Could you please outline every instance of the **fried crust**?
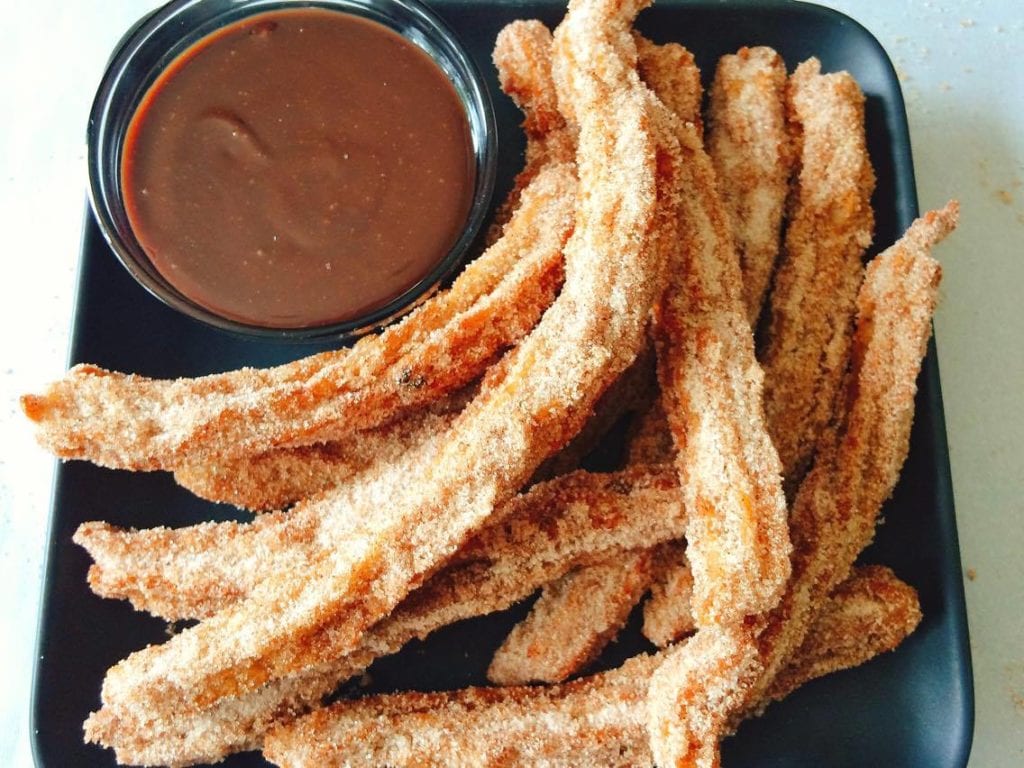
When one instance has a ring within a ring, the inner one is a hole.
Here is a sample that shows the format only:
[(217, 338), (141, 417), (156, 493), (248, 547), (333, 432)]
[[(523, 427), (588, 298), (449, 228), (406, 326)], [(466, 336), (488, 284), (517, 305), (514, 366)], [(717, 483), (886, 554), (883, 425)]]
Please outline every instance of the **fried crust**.
[(626, 557), (616, 556), (604, 562), (571, 571), (556, 581), (547, 584), (528, 616), (516, 625), (495, 653), (487, 672), (488, 680), (497, 685), (522, 685), (534, 682), (559, 683), (578, 672), (595, 659), (624, 625), (632, 609), (648, 589), (653, 575), (654, 552), (647, 550), (633, 553)]
[(743, 297), (748, 320), (752, 327), (756, 325), (779, 251), (783, 216), (793, 162), (793, 154), (785, 118), (786, 67), (780, 56), (770, 47), (742, 47), (738, 52), (719, 59), (709, 96), (707, 148), (715, 168), (718, 186), (731, 226), (742, 272)]
[(955, 228), (959, 212), (955, 202), (917, 219), (899, 241), (870, 262), (857, 299), (857, 317), (849, 370), (833, 423), (820, 440), (814, 466), (801, 484), (790, 514), (793, 549), (793, 577), (779, 606), (773, 611), (767, 630), (759, 637), (759, 653), (764, 670), (744, 711), (759, 708), (769, 687), (803, 641), (819, 605), (849, 573), (858, 555), (872, 540), (879, 511), (892, 492), (909, 449), (917, 377), (931, 334), (931, 320), (937, 301), (941, 270), (930, 250)]
[(873, 237), (874, 218), (870, 200), (876, 182), (866, 147), (863, 93), (849, 72), (821, 74), (818, 60), (812, 58), (798, 66), (788, 84), (788, 120), (799, 154), (784, 247), (770, 297), (769, 325), (761, 360), (766, 376), (764, 403), (770, 433), (778, 450), (789, 492), (796, 488), (812, 457), (818, 439), (831, 419), (848, 357), (853, 329), (856, 297), (863, 278), (862, 258)]

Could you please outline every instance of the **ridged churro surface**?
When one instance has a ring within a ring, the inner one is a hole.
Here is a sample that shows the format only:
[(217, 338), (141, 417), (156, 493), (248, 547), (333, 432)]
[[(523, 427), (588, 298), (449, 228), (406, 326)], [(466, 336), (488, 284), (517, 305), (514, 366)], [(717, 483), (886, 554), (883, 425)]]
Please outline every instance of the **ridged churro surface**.
[(873, 237), (874, 217), (870, 202), (876, 181), (867, 151), (864, 118), (864, 94), (848, 72), (822, 74), (817, 59), (811, 59), (798, 66), (788, 83), (788, 119), (798, 154), (795, 184), (791, 197), (783, 252), (770, 296), (769, 328), (761, 360), (766, 372), (765, 407), (770, 433), (778, 451), (789, 490), (795, 489), (812, 456), (817, 440), (833, 414), (834, 400), (844, 373), (853, 327), (856, 295), (863, 277), (862, 259)]
[(749, 324), (756, 325), (779, 251), (784, 207), (789, 188), (789, 177), (792, 170), (792, 150), (785, 119), (786, 67), (779, 54), (767, 46), (742, 49), (719, 59), (710, 93), (707, 148), (715, 168), (720, 193), (729, 218), (742, 272), (743, 297)]

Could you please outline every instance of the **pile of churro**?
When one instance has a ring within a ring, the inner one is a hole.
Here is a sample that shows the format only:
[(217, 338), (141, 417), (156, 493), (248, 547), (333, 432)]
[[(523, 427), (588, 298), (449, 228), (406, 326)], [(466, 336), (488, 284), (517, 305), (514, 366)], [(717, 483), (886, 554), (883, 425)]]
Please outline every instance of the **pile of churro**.
[[(864, 95), (848, 72), (824, 74), (813, 58), (793, 71), (769, 48), (745, 48), (720, 60), (707, 96), (692, 55), (678, 43), (656, 45), (634, 32), (633, 21), (648, 0), (573, 0), (554, 32), (534, 20), (511, 23), (497, 38), (493, 55), (502, 88), (525, 113), (526, 162), (490, 231), (489, 244), (452, 284), (398, 323), (347, 348), (266, 369), (163, 382), (82, 365), (22, 404), (44, 446), (59, 456), (130, 470), (166, 470), (197, 495), (257, 512), (251, 522), (213, 522), (177, 529), (123, 530), (102, 522), (85, 523), (74, 538), (94, 559), (88, 578), (93, 591), (170, 621), (199, 620), (163, 643), (139, 650), (109, 670), (84, 735), (130, 765), (190, 765), (257, 748), (280, 766), (718, 766), (720, 742), (749, 718), (812, 678), (857, 665), (897, 646), (921, 620), (917, 594), (884, 566), (855, 566), (907, 456), (917, 377), (929, 337), (941, 271), (929, 252), (956, 226), (956, 203), (918, 219), (901, 239), (863, 265), (872, 240), (874, 177), (865, 142)], [(487, 674), (493, 686), (437, 693), (404, 693), (322, 702), (376, 660), (453, 622), (505, 609), (540, 592), (530, 611), (497, 649)], [(609, 672), (586, 672), (641, 602), (644, 634), (654, 649)], [(623, 463), (615, 472), (587, 473), (578, 464), (614, 422), (632, 419)]]

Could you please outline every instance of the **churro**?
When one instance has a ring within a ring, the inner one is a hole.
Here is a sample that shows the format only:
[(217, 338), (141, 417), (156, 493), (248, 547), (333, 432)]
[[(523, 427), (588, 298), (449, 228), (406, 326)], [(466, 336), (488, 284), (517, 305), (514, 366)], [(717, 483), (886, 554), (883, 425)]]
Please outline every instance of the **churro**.
[(668, 649), (661, 663), (651, 676), (647, 692), (647, 726), (654, 763), (660, 766), (712, 768), (720, 764), (720, 741), (728, 733), (731, 716), (744, 704), (761, 670), (756, 641), (758, 624), (737, 623), (701, 625), (697, 632), (682, 645)]
[[(761, 405), (762, 373), (754, 357), (753, 337), (742, 306), (739, 267), (721, 200), (716, 193), (714, 171), (692, 124), (676, 121), (677, 134), (684, 154), (684, 180), (679, 209), (679, 244), (670, 271), (669, 285), (659, 306), (655, 334), (663, 403), (678, 453), (676, 461), (685, 502), (692, 512), (688, 526), (688, 554), (694, 578), (694, 613), (699, 625), (737, 620), (774, 606), (789, 575), (786, 509), (780, 482), (778, 457), (765, 428)], [(654, 79), (649, 84), (659, 95), (664, 85)]]
[(741, 48), (737, 53), (719, 59), (709, 96), (707, 148), (715, 169), (719, 189), (731, 226), (742, 272), (743, 297), (750, 326), (756, 325), (779, 250), (782, 221), (792, 163), (792, 153), (785, 120), (786, 67), (780, 56), (770, 47)]
[(929, 213), (914, 222), (902, 239), (871, 261), (857, 299), (857, 317), (847, 384), (839, 399), (835, 423), (820, 439), (814, 466), (801, 485), (791, 511), (791, 529), (794, 545), (792, 581), (759, 641), (764, 672), (753, 690), (748, 709), (759, 706), (767, 689), (805, 637), (818, 605), (848, 574), (858, 554), (871, 542), (879, 509), (892, 492), (908, 450), (917, 377), (931, 332), (931, 319), (936, 303), (941, 270), (929, 251), (957, 226), (958, 206), (952, 202), (943, 209)]
[(695, 630), (696, 626), (690, 606), (692, 598), (693, 578), (683, 549), (679, 548), (656, 576), (651, 585), (651, 593), (643, 608), (643, 620), (642, 631), (645, 637), (656, 646), (664, 648)]
[(544, 24), (536, 20), (517, 20), (505, 26), (497, 36), (492, 55), (501, 88), (524, 113), (523, 129), (526, 139), (524, 166), (513, 182), (512, 188), (495, 216), (488, 233), (488, 240), (495, 240), (501, 235), (502, 228), (518, 206), (521, 193), (542, 167), (552, 163), (572, 162), (575, 157), (575, 136), (560, 112), (551, 67), (552, 34)]
[[(340, 702), (270, 731), (264, 743), (264, 755), (282, 768), (407, 766), (432, 767), (529, 765), (568, 768), (572, 766), (645, 766), (653, 764), (646, 728), (645, 699), (650, 678), (669, 650), (652, 656), (640, 655), (627, 660), (621, 668), (557, 686), (474, 688), (448, 693), (404, 693)], [(914, 628), (913, 616), (919, 613), (915, 593), (886, 572), (857, 572), (824, 606), (805, 644), (786, 668), (784, 687), (773, 688), (768, 695), (776, 699), (820, 675), (854, 666), (894, 647)]]
[(653, 571), (655, 554), (649, 550), (637, 552), (625, 557), (616, 556), (605, 562), (572, 571), (546, 586), (527, 617), (516, 626), (496, 652), (488, 669), (488, 680), (499, 685), (521, 685), (533, 682), (560, 683), (594, 660), (625, 623), (631, 611), (649, 587)]
[(656, 44), (636, 33), (635, 37), (638, 51), (638, 67), (642, 80), (649, 85), (657, 82), (657, 96), (665, 107), (681, 121), (693, 124), (698, 136), (703, 136), (703, 123), (701, 115), (701, 105), (703, 94), (700, 71), (692, 54), (683, 46), (677, 43)]
[(436, 402), (427, 408), (410, 413), (393, 422), (371, 430), (350, 435), (345, 440), (310, 446), (274, 449), (258, 455), (227, 458), (214, 462), (186, 463), (175, 470), (174, 477), (178, 483), (200, 497), (214, 502), (227, 503), (252, 511), (281, 510), (302, 499), (311, 497), (354, 479), (377, 464), (398, 462), (405, 454), (414, 453), (428, 442), (436, 443), (452, 424), (467, 398), (458, 395)]
[[(679, 242), (666, 290), (656, 314), (655, 337), (664, 409), (677, 451), (676, 464), (688, 516), (687, 551), (693, 582), (691, 609), (699, 632), (683, 646), (670, 651), (651, 679), (648, 695), (648, 727), (654, 759), (661, 766), (715, 765), (726, 724), (759, 674), (756, 635), (761, 623), (744, 619), (764, 613), (778, 602), (790, 573), (787, 514), (777, 453), (767, 433), (761, 401), (763, 375), (755, 359), (753, 337), (742, 300), (740, 269), (724, 206), (718, 195), (714, 168), (693, 125), (676, 120), (676, 131), (683, 154), (683, 189), (678, 210)], [(668, 86), (653, 78), (648, 82), (657, 94)]]
[(417, 766), (421, 768), (479, 768), (516, 765), (544, 767), (595, 766), (633, 767), (651, 765), (643, 718), (644, 684), (659, 658), (641, 655), (628, 660), (620, 669), (556, 686), (472, 688), (446, 693), (405, 693), (341, 702), (269, 732), (264, 743), (264, 755), (274, 764), (287, 768), (343, 766), (362, 768)]
[(853, 327), (856, 295), (863, 278), (862, 258), (872, 239), (874, 216), (869, 202), (876, 183), (866, 148), (863, 93), (848, 72), (821, 75), (819, 62), (814, 58), (800, 64), (790, 79), (788, 89), (788, 116), (798, 153), (798, 166), (782, 254), (770, 298), (770, 317), (765, 348), (761, 356), (766, 378), (764, 401), (770, 434), (777, 448), (788, 490), (795, 489), (831, 416), (847, 358)]
[(801, 646), (773, 680), (765, 698), (779, 701), (808, 680), (864, 663), (877, 655), (894, 649), (916, 629), (922, 617), (918, 596), (915, 590), (897, 578), (890, 569), (880, 566), (864, 566), (853, 569), (851, 577), (841, 584), (820, 606)]
[[(208, 617), (249, 595), (266, 572), (292, 568), (300, 572), (306, 568), (312, 525), (289, 525), (287, 512), (259, 516), (253, 523), (205, 523), (181, 529), (154, 528), (137, 531), (118, 529), (105, 523), (86, 523), (75, 533), (75, 541), (89, 552), (95, 562), (88, 573), (92, 591), (104, 597), (130, 600), (134, 607), (172, 621)], [(492, 520), (447, 562), (449, 567), (470, 560), (493, 560), (514, 546), (525, 553), (532, 547), (540, 558), (546, 552), (557, 562), (563, 551), (598, 552), (612, 548), (627, 549), (643, 546), (645, 536), (653, 544), (682, 534), (684, 521), (677, 495), (677, 482), (671, 469), (638, 467), (610, 474), (571, 473), (537, 485), (496, 510)]]

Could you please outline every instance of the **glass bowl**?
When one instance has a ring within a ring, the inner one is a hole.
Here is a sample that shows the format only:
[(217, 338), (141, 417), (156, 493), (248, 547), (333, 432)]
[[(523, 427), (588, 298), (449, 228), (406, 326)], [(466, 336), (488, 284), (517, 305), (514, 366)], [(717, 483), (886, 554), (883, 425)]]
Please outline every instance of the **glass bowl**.
[[(419, 0), (174, 0), (141, 20), (121, 39), (109, 63), (92, 106), (87, 133), (90, 203), (102, 233), (120, 262), (144, 288), (165, 304), (209, 326), (247, 336), (288, 341), (347, 340), (379, 328), (408, 311), (454, 273), (474, 241), (487, 215), (495, 181), (497, 137), (491, 101), (482, 76), (449, 27)], [(397, 32), (426, 52), (449, 78), (465, 110), (475, 163), (475, 180), (471, 205), (463, 230), (453, 246), (424, 277), (400, 295), (366, 314), (342, 322), (297, 328), (265, 327), (224, 317), (188, 298), (157, 271), (135, 236), (125, 209), (121, 175), (123, 147), (129, 124), (142, 99), (164, 69), (191, 46), (218, 29), (255, 14), (284, 9), (311, 7), (334, 10), (373, 20)]]

